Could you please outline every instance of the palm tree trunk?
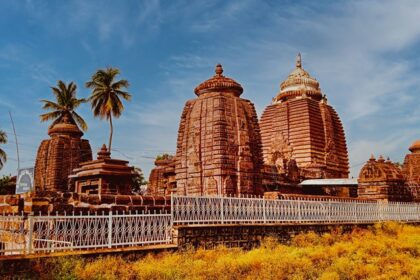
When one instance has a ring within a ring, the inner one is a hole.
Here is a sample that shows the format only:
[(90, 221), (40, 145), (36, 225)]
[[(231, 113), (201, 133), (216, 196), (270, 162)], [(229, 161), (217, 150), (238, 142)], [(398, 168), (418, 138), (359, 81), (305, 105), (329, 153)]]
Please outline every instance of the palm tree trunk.
[(110, 134), (109, 141), (108, 150), (111, 154), (112, 137), (113, 135), (113, 127), (112, 120), (112, 116), (111, 114), (109, 118), (110, 124)]

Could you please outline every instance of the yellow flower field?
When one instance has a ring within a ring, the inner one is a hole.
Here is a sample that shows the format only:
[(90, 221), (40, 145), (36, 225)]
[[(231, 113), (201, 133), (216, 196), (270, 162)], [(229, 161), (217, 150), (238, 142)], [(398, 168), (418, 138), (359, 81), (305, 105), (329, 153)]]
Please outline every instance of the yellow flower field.
[(81, 258), (60, 258), (34, 263), (32, 276), (37, 275), (47, 279), (231, 279), (420, 279), (420, 227), (392, 223), (376, 224), (371, 229), (357, 229), (350, 233), (342, 233), (338, 230), (321, 235), (310, 233), (297, 235), (288, 245), (283, 245), (274, 240), (269, 238), (264, 241), (261, 247), (248, 251), (220, 247), (213, 250), (198, 249), (180, 252), (151, 255), (141, 258), (111, 256), (93, 259)]

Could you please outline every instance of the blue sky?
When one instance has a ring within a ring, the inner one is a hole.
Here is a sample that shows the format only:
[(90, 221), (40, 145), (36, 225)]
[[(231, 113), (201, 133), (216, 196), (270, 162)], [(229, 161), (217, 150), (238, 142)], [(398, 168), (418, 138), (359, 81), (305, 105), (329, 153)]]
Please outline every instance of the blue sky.
[[(255, 104), (259, 116), (279, 90), (279, 85), (293, 68), (297, 51), (302, 53), (304, 68), (318, 80), (330, 103), (340, 115), (346, 132), (352, 175), (356, 177), (362, 164), (373, 154), (389, 156), (392, 160), (402, 162), (408, 147), (415, 139), (420, 139), (420, 1), (264, 1), (260, 0), (220, 1), (29, 1), (0, 1), (0, 128), (8, 133), (12, 132), (8, 111), (13, 113), (21, 150), (22, 167), (32, 167), (40, 140), (47, 138), (48, 123), (40, 123), (38, 116), (42, 113), (40, 99), (53, 98), (50, 89), (58, 79), (77, 82), (79, 97), (87, 97), (89, 92), (83, 85), (96, 69), (111, 66), (120, 68), (122, 76), (130, 81), (133, 98), (121, 118), (115, 121), (114, 157), (125, 159), (142, 168), (147, 177), (153, 165), (153, 159), (158, 153), (175, 152), (179, 120), (185, 101), (195, 97), (193, 90), (199, 83), (213, 75), (216, 63), (223, 63), (225, 74), (241, 83), (245, 90), (242, 97), (249, 99)], [(89, 105), (85, 105), (78, 111), (88, 121), (89, 129), (85, 135), (95, 152), (108, 140), (108, 123), (92, 117)], [(0, 174), (14, 174), (17, 166), (13, 136), (9, 134), (9, 143), (3, 146), (10, 157)]]

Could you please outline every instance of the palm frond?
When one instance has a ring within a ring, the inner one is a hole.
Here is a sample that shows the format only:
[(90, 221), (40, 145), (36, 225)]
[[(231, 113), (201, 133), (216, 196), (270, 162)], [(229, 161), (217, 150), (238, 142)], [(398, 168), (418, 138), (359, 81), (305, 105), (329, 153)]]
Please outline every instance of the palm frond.
[(128, 101), (130, 101), (132, 96), (131, 95), (130, 93), (124, 91), (118, 90), (115, 91), (115, 92), (118, 97), (122, 97), (124, 99)]
[(71, 112), (71, 114), (72, 117), (78, 125), (83, 131), (86, 131), (88, 128), (87, 124), (83, 118), (78, 114), (75, 111)]
[(123, 88), (128, 88), (129, 86), (129, 82), (126, 80), (120, 80), (112, 84), (112, 85), (113, 90), (119, 90)]
[(0, 169), (3, 169), (1, 168), (5, 165), (4, 164), (7, 160), (7, 155), (4, 150), (0, 149)]
[(57, 120), (61, 117), (62, 113), (62, 111), (61, 110), (57, 111), (59, 110), (51, 112), (45, 113), (40, 115), (41, 122), (44, 122), (50, 120)]
[(40, 101), (44, 103), (44, 104), (42, 108), (46, 110), (62, 110), (64, 109), (61, 105), (56, 103), (52, 101), (46, 100), (42, 100)]
[(0, 143), (2, 144), (6, 144), (7, 142), (7, 135), (4, 131), (0, 130)]

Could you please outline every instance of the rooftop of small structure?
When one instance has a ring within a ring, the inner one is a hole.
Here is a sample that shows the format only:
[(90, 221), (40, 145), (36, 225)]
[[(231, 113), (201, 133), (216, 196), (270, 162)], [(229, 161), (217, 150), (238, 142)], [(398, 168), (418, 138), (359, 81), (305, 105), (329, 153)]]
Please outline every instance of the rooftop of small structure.
[(404, 177), (402, 173), (402, 169), (395, 163), (388, 158), (386, 161), (382, 155), (376, 159), (372, 154), (370, 158), (360, 170), (359, 177), (359, 182), (376, 181), (398, 181), (403, 180)]
[(80, 163), (80, 167), (72, 171), (75, 173), (71, 175), (70, 174), (69, 178), (76, 178), (94, 176), (102, 175), (119, 176), (134, 176), (134, 168), (128, 165), (128, 161), (116, 159), (112, 159), (108, 150), (105, 143), (98, 152), (96, 160)]
[(311, 185), (336, 186), (342, 185), (351, 186), (357, 186), (358, 184), (357, 178), (338, 178), (336, 179), (311, 179), (305, 180), (300, 183), (300, 185), (306, 186)]
[(194, 93), (199, 96), (205, 93), (212, 92), (231, 92), (236, 96), (240, 96), (243, 92), (243, 88), (239, 83), (234, 80), (223, 75), (223, 68), (221, 64), (217, 64), (215, 70), (215, 75), (211, 78), (203, 82), (195, 88)]
[(319, 101), (323, 98), (319, 84), (319, 83), (315, 78), (311, 77), (307, 71), (303, 69), (302, 64), (302, 60), (301, 55), (299, 52), (296, 59), (296, 66), (294, 70), (290, 73), (286, 80), (283, 81), (280, 86), (280, 91), (274, 101), (286, 101), (286, 100), (302, 96), (306, 96), (314, 99)]

